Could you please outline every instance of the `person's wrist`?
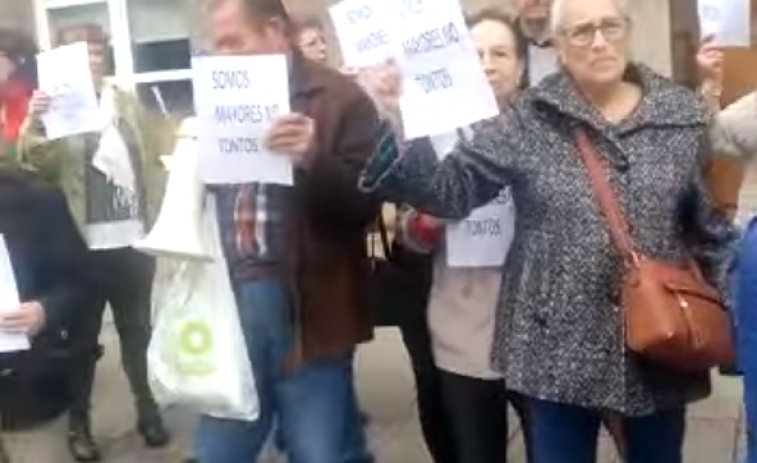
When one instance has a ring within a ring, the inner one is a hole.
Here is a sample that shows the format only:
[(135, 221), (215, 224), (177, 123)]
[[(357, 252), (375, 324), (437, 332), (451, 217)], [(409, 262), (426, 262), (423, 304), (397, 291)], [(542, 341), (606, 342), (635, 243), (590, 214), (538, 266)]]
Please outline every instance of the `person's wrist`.
[(711, 110), (720, 110), (720, 100), (722, 96), (722, 92), (723, 90), (722, 86), (719, 82), (711, 80), (707, 80), (702, 83), (700, 89), (700, 93), (705, 99), (708, 105)]
[(413, 220), (413, 227), (418, 241), (429, 247), (433, 247), (439, 242), (439, 231), (438, 222), (433, 218), (425, 214), (419, 213), (415, 213)]

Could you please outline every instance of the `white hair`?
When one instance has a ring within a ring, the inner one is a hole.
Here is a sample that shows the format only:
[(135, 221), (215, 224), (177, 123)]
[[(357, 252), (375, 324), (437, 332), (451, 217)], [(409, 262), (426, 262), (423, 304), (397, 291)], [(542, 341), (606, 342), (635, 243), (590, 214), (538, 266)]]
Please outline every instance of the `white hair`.
[[(564, 23), (566, 6), (574, 0), (553, 0), (550, 15), (550, 27), (553, 33), (557, 33)], [(630, 0), (610, 0), (615, 6), (622, 17), (629, 19), (630, 17)]]

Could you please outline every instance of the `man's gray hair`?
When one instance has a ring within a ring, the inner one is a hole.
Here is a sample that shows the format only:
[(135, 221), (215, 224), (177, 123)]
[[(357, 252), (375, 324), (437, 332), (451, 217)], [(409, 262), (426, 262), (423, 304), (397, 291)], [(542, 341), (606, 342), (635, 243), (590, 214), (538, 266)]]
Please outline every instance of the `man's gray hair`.
[[(564, 19), (566, 6), (574, 0), (554, 0), (551, 8), (550, 19), (550, 26), (553, 33), (559, 32), (564, 23)], [(609, 0), (614, 4), (621, 16), (627, 19), (630, 19), (630, 0)]]

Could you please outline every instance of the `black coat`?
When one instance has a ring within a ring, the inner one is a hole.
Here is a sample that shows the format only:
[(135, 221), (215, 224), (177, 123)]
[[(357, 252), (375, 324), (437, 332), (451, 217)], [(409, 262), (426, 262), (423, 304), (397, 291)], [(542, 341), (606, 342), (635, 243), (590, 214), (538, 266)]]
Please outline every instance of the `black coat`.
[(78, 309), (85, 306), (81, 302), (85, 296), (90, 278), (87, 272), (87, 247), (77, 230), (70, 214), (64, 197), (59, 190), (44, 185), (29, 174), (14, 172), (0, 172), (0, 232), (4, 236), (13, 267), (21, 302), (40, 301), (45, 309), (47, 322), (46, 329), (56, 330), (76, 324)]
[(21, 302), (40, 301), (46, 311), (46, 326), (32, 341), (32, 349), (28, 351), (0, 354), (0, 414), (2, 428), (27, 428), (54, 418), (65, 409), (69, 400), (69, 376), (85, 356), (97, 354), (77, 347), (78, 327), (85, 318), (94, 315), (85, 313), (88, 287), (93, 284), (87, 263), (87, 247), (77, 230), (62, 193), (58, 190), (42, 184), (28, 174), (4, 170), (0, 170), (0, 231), (5, 239), (12, 264)]

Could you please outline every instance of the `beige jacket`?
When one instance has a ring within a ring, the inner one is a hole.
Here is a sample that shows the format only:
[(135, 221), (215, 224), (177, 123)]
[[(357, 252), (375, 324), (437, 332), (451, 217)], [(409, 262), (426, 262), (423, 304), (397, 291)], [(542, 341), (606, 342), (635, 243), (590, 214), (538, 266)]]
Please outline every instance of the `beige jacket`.
[[(432, 344), (432, 349), (436, 366), (442, 370), (464, 376), (482, 379), (500, 379), (501, 375), (494, 370), (491, 363), (491, 355), (497, 310), (497, 305), (502, 279), (502, 268), (454, 268), (447, 265), (447, 257), (443, 243), (438, 249), (425, 249), (413, 235), (408, 223), (410, 216), (416, 212), (407, 208), (400, 211), (398, 237), (408, 247), (418, 252), (434, 252), (433, 280), (428, 303), (427, 318)], [(431, 140), (438, 154), (450, 151), (457, 140), (457, 133), (434, 136)], [(440, 228), (440, 235), (444, 237), (444, 230)]]
[(714, 151), (720, 155), (732, 157), (747, 161), (757, 156), (757, 90), (741, 98), (720, 112), (715, 118), (711, 131), (711, 139)]

